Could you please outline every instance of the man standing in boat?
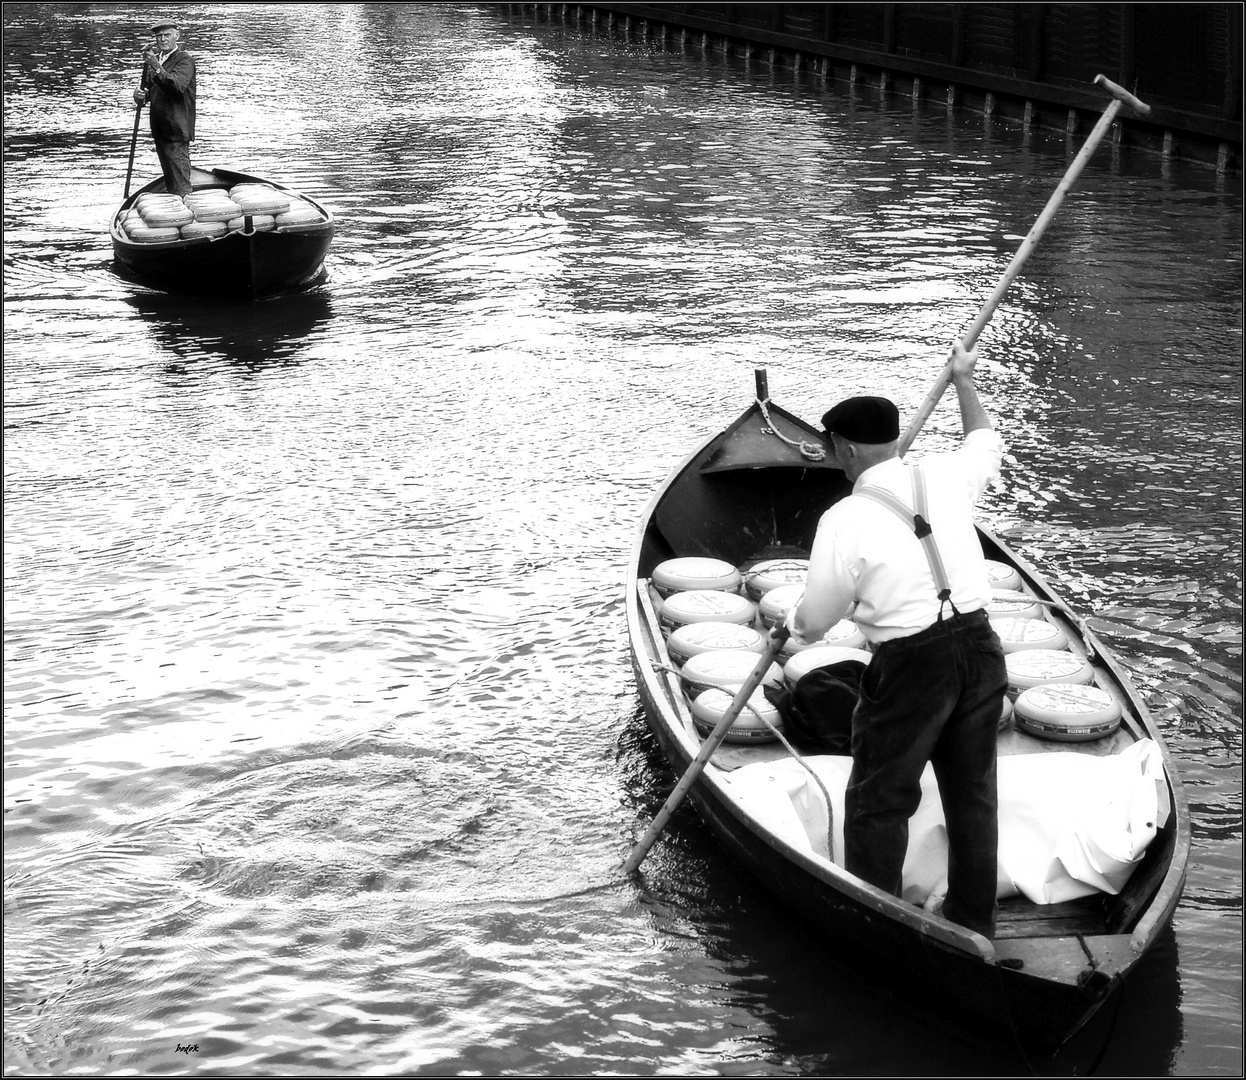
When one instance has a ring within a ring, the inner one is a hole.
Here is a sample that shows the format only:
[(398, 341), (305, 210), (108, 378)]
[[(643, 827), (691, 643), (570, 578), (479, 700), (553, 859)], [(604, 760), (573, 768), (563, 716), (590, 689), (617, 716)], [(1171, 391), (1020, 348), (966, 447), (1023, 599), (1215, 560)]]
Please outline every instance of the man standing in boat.
[(972, 374), (977, 355), (957, 343), (952, 349), (952, 381), (958, 396), (965, 440), (957, 451), (928, 458), (916, 469), (899, 457), (898, 409), (884, 397), (856, 397), (840, 402), (822, 417), (828, 448), (853, 485), (853, 493), (823, 514), (812, 549), (805, 593), (786, 621), (797, 643), (815, 642), (856, 604), (853, 618), (874, 649), (852, 719), (852, 765), (845, 806), (845, 866), (848, 871), (893, 894), (900, 895), (910, 819), (921, 801), (920, 779), (927, 761), (932, 763), (942, 799), (949, 846), (948, 887), (943, 916), (990, 938), (995, 934), (998, 836), (995, 740), (1007, 682), (1003, 649), (986, 616), (991, 586), (972, 518), (973, 506), (999, 472), (1004, 447), (978, 397)]
[(176, 23), (164, 22), (150, 27), (156, 42), (144, 52), (144, 69), (141, 87), (134, 92), (135, 104), (141, 106), (150, 100), (150, 127), (168, 191), (183, 196), (192, 191), (189, 145), (195, 136), (196, 69), (193, 57), (179, 46), (180, 32)]

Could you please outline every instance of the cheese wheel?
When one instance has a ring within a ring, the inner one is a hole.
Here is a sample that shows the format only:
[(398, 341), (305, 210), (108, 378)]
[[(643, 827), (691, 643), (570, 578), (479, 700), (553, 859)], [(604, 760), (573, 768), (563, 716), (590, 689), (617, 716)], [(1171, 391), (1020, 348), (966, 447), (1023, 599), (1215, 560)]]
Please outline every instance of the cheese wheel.
[(843, 619), (838, 622), (817, 641), (806, 644), (796, 643), (791, 636), (784, 643), (779, 654), (780, 662), (785, 663), (798, 653), (813, 647), (826, 646), (837, 646), (862, 650), (867, 648), (867, 639), (856, 623), (849, 619)]
[(1000, 638), (1005, 653), (1015, 652), (1030, 649), (1045, 649), (1064, 650), (1068, 644), (1068, 637), (1059, 627), (1043, 618), (996, 617), (991, 620), (991, 626)]
[(1003, 731), (1009, 727), (1014, 713), (1014, 706), (1011, 699), (1005, 693), (1003, 700), (1000, 717), (997, 723), (997, 730)]
[(217, 222), (226, 223), (239, 214), (240, 208), (232, 202), (226, 201), (219, 203), (213, 202), (200, 204), (193, 207), (195, 220), (199, 222)]
[(789, 559), (764, 560), (756, 563), (743, 572), (746, 595), (758, 602), (766, 593), (779, 586), (804, 583), (808, 573), (809, 564), (807, 559)]
[(758, 654), (766, 650), (766, 637), (752, 626), (721, 622), (701, 622), (685, 624), (672, 631), (667, 641), (667, 649), (673, 663), (681, 665), (694, 656), (706, 651), (745, 650)]
[[(706, 689), (715, 688), (728, 691), (734, 695), (760, 663), (758, 654), (747, 650), (724, 650), (704, 652), (689, 658), (679, 672), (688, 698), (694, 698)], [(776, 687), (782, 684), (782, 669), (776, 664), (771, 663), (762, 682)]]
[(674, 593), (660, 603), (659, 621), (663, 629), (668, 635), (679, 626), (696, 622), (725, 622), (741, 624), (751, 624), (756, 614), (756, 606), (745, 597), (736, 593), (702, 589)]
[[(776, 741), (775, 733), (765, 720), (781, 731), (783, 725), (777, 708), (767, 700), (760, 689), (752, 694), (723, 738), (723, 742), (741, 744)], [(728, 710), (734, 699), (734, 694), (713, 687), (701, 692), (692, 702), (691, 711), (695, 728), (704, 737), (708, 737)]]
[(1018, 695), (1015, 706), (1015, 718), (1017, 727), (1037, 737), (1058, 741), (1088, 741), (1106, 737), (1119, 729), (1122, 716), (1121, 704), (1107, 692), (1097, 687), (1080, 684), (1055, 683), (1027, 689)]
[(1013, 567), (1005, 563), (994, 560), (986, 560), (986, 568), (991, 589), (998, 590), (1021, 591), (1023, 582), (1020, 573)]
[[(275, 227), (275, 220), (272, 215), (251, 215), (251, 232), (259, 232), (272, 231)], [(245, 231), (246, 216), (240, 216), (229, 219), (226, 223), (228, 231)]]
[(992, 590), (991, 597), (986, 608), (989, 618), (993, 620), (999, 617), (1024, 618), (1039, 618), (1042, 614), (1042, 607), (1030, 596), (1022, 592), (1014, 590)]
[(180, 235), (185, 239), (191, 239), (199, 237), (206, 237), (213, 238), (225, 235), (227, 231), (225, 223), (220, 221), (196, 221), (182, 226)]
[(246, 213), (260, 213), (268, 215), (275, 215), (288, 212), (290, 208), (290, 200), (276, 191), (266, 195), (246, 193), (231, 196), (234, 202)]
[(696, 590), (736, 591), (741, 583), (741, 575), (734, 565), (723, 560), (705, 557), (682, 557), (664, 561), (654, 568), (650, 580), (663, 600), (676, 592)]
[(323, 216), (315, 207), (305, 203), (293, 203), (288, 211), (275, 215), (275, 223), (278, 228), (285, 226), (304, 224), (324, 220)]
[(134, 226), (127, 229), (127, 234), (131, 240), (142, 243), (156, 243), (174, 241), (181, 239), (179, 229), (175, 227), (162, 227)]
[(194, 212), (184, 205), (169, 206), (149, 205), (140, 212), (144, 224), (149, 227), (180, 227), (190, 223), (194, 220)]
[(762, 595), (758, 605), (758, 614), (763, 626), (770, 629), (784, 622), (790, 609), (798, 603), (802, 596), (805, 588), (803, 582), (776, 586)]
[(1093, 668), (1086, 659), (1068, 651), (1033, 649), (1004, 654), (1009, 686), (1015, 694), (1030, 688), (1052, 683), (1087, 684), (1093, 680)]
[(868, 664), (872, 658), (870, 653), (860, 649), (840, 646), (816, 645), (796, 653), (785, 665), (783, 669), (784, 678), (789, 687), (794, 687), (801, 677), (816, 668), (829, 666), (841, 662), (853, 660)]

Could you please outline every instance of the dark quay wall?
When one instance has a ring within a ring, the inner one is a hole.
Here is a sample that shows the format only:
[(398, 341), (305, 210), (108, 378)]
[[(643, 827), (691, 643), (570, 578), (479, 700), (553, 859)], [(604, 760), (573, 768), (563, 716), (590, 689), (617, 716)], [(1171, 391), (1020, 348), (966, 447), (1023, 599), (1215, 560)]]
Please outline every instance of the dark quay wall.
[(1153, 108), (1145, 119), (1123, 115), (1112, 137), (1133, 148), (1205, 163), (1224, 171), (1239, 171), (1242, 139), (1242, 4), (1223, 4), (989, 4), (756, 3), (752, 4), (504, 4), (536, 10), (548, 17), (603, 23), (639, 33), (678, 37), (691, 46), (738, 53), (767, 63), (805, 67), (826, 78), (873, 84), (883, 92), (980, 110), (1006, 120), (1075, 132), (1092, 123), (1108, 101), (1092, 80), (1100, 73), (1132, 92)]

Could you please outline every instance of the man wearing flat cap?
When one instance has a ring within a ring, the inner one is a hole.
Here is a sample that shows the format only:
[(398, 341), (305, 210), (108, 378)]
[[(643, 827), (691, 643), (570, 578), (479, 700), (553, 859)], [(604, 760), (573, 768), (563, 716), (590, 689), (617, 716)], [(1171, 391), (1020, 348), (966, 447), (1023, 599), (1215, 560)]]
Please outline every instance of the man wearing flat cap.
[(999, 472), (1004, 448), (979, 399), (971, 374), (978, 355), (956, 343), (951, 353), (952, 381), (958, 395), (964, 438), (957, 451), (925, 458), (917, 468), (900, 459), (898, 410), (882, 397), (855, 397), (839, 403), (823, 416), (827, 444), (854, 489), (821, 517), (813, 547), (804, 595), (786, 622), (797, 644), (816, 641), (856, 605), (852, 617), (871, 644), (873, 655), (861, 678), (859, 699), (852, 717), (852, 764), (845, 805), (845, 869), (895, 896), (901, 894), (909, 821), (921, 800), (920, 777), (929, 760), (937, 777), (947, 828), (950, 861), (943, 916), (989, 938), (994, 936), (997, 878), (996, 738), (1007, 680), (1002, 645), (986, 619), (991, 586), (972, 516), (974, 505)]
[(150, 100), (150, 127), (168, 192), (184, 196), (192, 191), (189, 143), (194, 140), (195, 126), (196, 75), (194, 59), (179, 46), (180, 30), (174, 22), (160, 22), (150, 28), (155, 43), (144, 52), (144, 69), (141, 86), (134, 93), (135, 104), (139, 106)]

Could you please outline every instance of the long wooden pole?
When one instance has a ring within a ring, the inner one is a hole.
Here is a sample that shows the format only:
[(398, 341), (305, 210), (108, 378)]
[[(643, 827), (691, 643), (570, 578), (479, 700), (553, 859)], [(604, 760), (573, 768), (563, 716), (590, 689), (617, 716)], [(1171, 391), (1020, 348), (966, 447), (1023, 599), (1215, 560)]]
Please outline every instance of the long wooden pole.
[(142, 103), (135, 108), (133, 131), (129, 156), (123, 201), (129, 199), (131, 180), (142, 108)]
[(753, 670), (737, 692), (730, 705), (702, 745), (699, 753), (689, 766), (645, 834), (624, 863), (623, 870), (628, 875), (634, 873), (716, 750), (753, 693), (761, 683), (789, 635), (787, 628), (781, 625), (771, 633), (768, 647)]
[[(1105, 88), (1113, 97), (1080, 151), (1070, 166), (976, 318), (960, 341), (966, 350), (972, 349), (978, 337), (989, 321), (1010, 285), (1019, 273), (1059, 208), (1066, 194), (1081, 173), (1109, 129), (1123, 104), (1127, 104), (1142, 116), (1150, 113), (1150, 107), (1124, 89), (1099, 74), (1094, 81)], [(946, 365), (899, 441), (899, 454), (906, 453), (951, 381), (952, 368), (950, 360)]]

